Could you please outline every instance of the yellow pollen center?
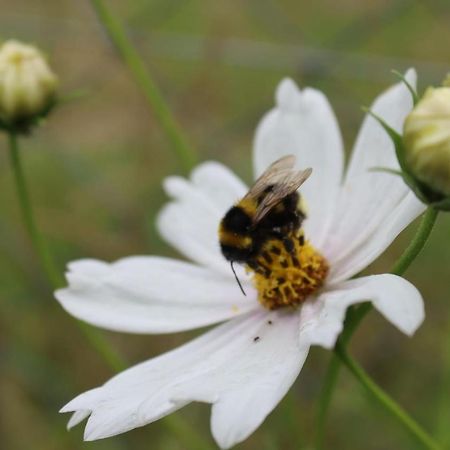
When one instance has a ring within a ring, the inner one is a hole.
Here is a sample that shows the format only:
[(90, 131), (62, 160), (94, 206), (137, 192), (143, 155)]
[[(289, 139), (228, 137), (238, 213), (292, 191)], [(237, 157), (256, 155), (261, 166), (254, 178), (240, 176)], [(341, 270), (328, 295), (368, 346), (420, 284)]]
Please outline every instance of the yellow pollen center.
[(326, 260), (304, 237), (302, 230), (296, 230), (294, 234), (283, 240), (275, 239), (268, 241), (257, 260), (257, 264), (255, 268), (246, 267), (249, 272), (254, 272), (253, 282), (258, 292), (258, 300), (265, 307), (271, 310), (286, 306), (297, 306), (304, 302), (309, 296), (323, 286), (329, 267)]

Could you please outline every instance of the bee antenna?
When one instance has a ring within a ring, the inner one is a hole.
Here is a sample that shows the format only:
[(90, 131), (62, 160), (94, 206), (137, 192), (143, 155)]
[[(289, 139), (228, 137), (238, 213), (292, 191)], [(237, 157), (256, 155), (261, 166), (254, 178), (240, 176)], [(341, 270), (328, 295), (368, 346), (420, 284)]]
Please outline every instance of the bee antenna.
[(236, 280), (238, 284), (240, 289), (244, 296), (246, 296), (246, 294), (243, 288), (239, 279), (238, 278), (233, 265), (234, 261), (231, 261), (230, 265)]

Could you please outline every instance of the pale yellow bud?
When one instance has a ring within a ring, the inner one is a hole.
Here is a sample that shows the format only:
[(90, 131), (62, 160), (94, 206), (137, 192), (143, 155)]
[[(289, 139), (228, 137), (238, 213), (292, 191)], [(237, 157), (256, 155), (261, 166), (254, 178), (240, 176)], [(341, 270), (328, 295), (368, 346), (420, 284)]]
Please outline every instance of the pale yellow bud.
[(404, 124), (405, 161), (414, 176), (433, 190), (447, 197), (450, 196), (450, 87), (439, 87), (437, 88), (428, 88), (424, 95), (407, 117)]
[(32, 46), (23, 44), (13, 39), (4, 43), (0, 48), (0, 120), (9, 125), (19, 122), (26, 122), (44, 113), (54, 101), (58, 82), (57, 78), (48, 65), (46, 59), (38, 49)]

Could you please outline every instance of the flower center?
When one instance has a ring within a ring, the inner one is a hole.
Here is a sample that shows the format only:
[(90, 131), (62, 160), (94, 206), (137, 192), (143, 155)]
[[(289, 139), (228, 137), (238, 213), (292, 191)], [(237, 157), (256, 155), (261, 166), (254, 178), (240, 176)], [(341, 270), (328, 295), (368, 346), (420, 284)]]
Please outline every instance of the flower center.
[(265, 307), (271, 310), (286, 306), (296, 306), (301, 304), (313, 293), (323, 286), (329, 267), (325, 258), (306, 240), (302, 229), (298, 229), (282, 239), (274, 239), (267, 241), (260, 255), (252, 267), (247, 266), (247, 270), (254, 273), (253, 282), (258, 292), (258, 300)]

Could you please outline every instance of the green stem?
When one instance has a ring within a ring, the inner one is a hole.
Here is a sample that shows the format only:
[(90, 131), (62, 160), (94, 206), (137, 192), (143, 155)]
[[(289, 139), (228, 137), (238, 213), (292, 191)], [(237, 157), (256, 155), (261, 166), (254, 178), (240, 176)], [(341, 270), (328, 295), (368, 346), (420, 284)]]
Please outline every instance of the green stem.
[(438, 215), (438, 210), (431, 207), (428, 207), (422, 219), (418, 229), (413, 239), (405, 251), (391, 269), (391, 273), (397, 275), (403, 275), (421, 251), (424, 247), (430, 235)]
[[(62, 284), (62, 279), (58, 272), (39, 232), (35, 221), (26, 181), (22, 167), (17, 136), (11, 133), (9, 136), (10, 157), (19, 200), (24, 222), (35, 249), (41, 261), (44, 270), (53, 288), (58, 289)], [(121, 371), (128, 367), (126, 363), (116, 351), (114, 350), (97, 330), (82, 322), (76, 321), (80, 329), (95, 350), (99, 353), (107, 365), (115, 371)], [(163, 423), (172, 431), (180, 435), (188, 445), (185, 447), (197, 450), (200, 449), (210, 449), (211, 447), (200, 435), (195, 432), (178, 416), (172, 415), (164, 418)]]
[(133, 46), (125, 31), (123, 26), (119, 19), (110, 12), (102, 0), (91, 0), (99, 21), (106, 31), (109, 37), (120, 55), (133, 74), (137, 83), (143, 92), (153, 112), (161, 127), (166, 134), (172, 146), (174, 153), (185, 172), (189, 172), (195, 164), (196, 158), (192, 149), (187, 143), (182, 132), (161, 93), (139, 54)]
[(45, 245), (39, 233), (35, 222), (27, 186), (23, 171), (19, 148), (17, 135), (11, 132), (8, 136), (9, 140), (10, 160), (13, 171), (16, 188), (24, 224), (26, 228), (35, 250), (39, 258), (50, 283), (55, 286), (59, 286), (62, 280)]
[(322, 388), (319, 399), (316, 419), (315, 440), (315, 450), (323, 449), (325, 435), (326, 419), (334, 389), (337, 383), (340, 366), (340, 361), (334, 352), (331, 356), (322, 385)]
[[(389, 272), (396, 275), (402, 275), (409, 267), (418, 255), (425, 245), (430, 235), (439, 212), (430, 206), (423, 216), (421, 222), (413, 239)], [(337, 379), (339, 374), (340, 362), (333, 354), (328, 366), (319, 400), (319, 404), (316, 422), (316, 432), (315, 436), (316, 446), (316, 450), (321, 450), (323, 443), (327, 415), (331, 402), (334, 389), (337, 383)], [(335, 347), (345, 348), (362, 320), (372, 309), (372, 305), (369, 302), (349, 308), (347, 314), (344, 329)]]
[(449, 331), (447, 327), (446, 334), (447, 336), (446, 341), (443, 346), (443, 370), (441, 370), (441, 377), (439, 389), (436, 389), (436, 395), (438, 406), (434, 412), (435, 422), (435, 432), (439, 440), (445, 448), (450, 448), (450, 431), (448, 424), (450, 421), (450, 413), (448, 405), (448, 401), (450, 397), (450, 353), (449, 351), (450, 345), (449, 339)]
[(184, 440), (180, 444), (182, 449), (183, 448), (194, 450), (213, 450), (212, 445), (207, 442), (200, 433), (195, 432), (190, 425), (179, 416), (172, 414), (161, 419), (161, 423), (170, 431)]
[(125, 370), (128, 366), (127, 362), (123, 358), (105, 339), (95, 328), (81, 321), (76, 321), (77, 324), (80, 330), (92, 347), (99, 353), (106, 364), (115, 372), (119, 372)]
[[(17, 135), (10, 132), (9, 137), (10, 161), (15, 181), (18, 198), (25, 226), (34, 248), (38, 256), (45, 274), (54, 290), (60, 287), (65, 283), (56, 267), (52, 258), (37, 227), (26, 181), (23, 169)], [(82, 332), (90, 343), (103, 358), (111, 368), (117, 371), (122, 370), (126, 367), (126, 363), (122, 359), (108, 344), (101, 335), (92, 328), (81, 322), (77, 322)]]
[(385, 392), (371, 379), (361, 366), (358, 365), (348, 354), (345, 348), (342, 344), (338, 343), (335, 349), (335, 353), (337, 354), (341, 361), (350, 371), (365, 389), (388, 411), (422, 444), (424, 448), (432, 450), (437, 450), (441, 449), (440, 445), (413, 419)]

